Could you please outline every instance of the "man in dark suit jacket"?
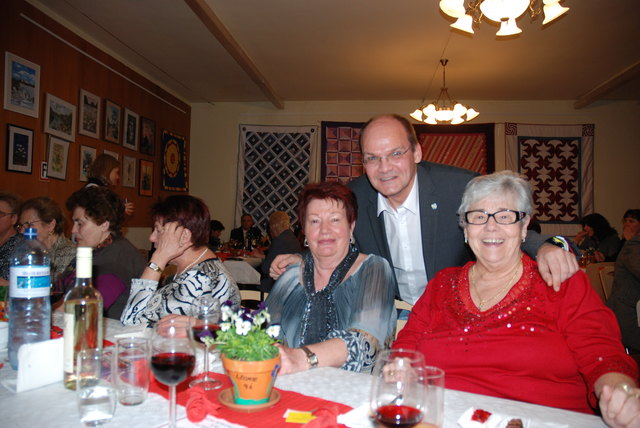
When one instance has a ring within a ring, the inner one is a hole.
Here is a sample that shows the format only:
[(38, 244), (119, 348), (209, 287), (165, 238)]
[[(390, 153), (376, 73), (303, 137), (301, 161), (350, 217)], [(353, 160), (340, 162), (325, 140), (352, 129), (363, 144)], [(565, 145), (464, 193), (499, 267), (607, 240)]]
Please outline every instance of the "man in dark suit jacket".
[(254, 221), (251, 215), (246, 213), (241, 216), (241, 227), (232, 229), (230, 236), (230, 239), (241, 243), (246, 250), (253, 250), (253, 242), (257, 245), (261, 244), (262, 235), (259, 229), (254, 226)]
[(290, 227), (290, 219), (287, 213), (282, 211), (276, 211), (269, 216), (269, 229), (272, 240), (269, 248), (261, 265), (262, 277), (260, 283), (259, 290), (266, 292), (270, 292), (274, 282), (269, 276), (269, 271), (271, 264), (275, 257), (281, 254), (287, 254), (298, 253), (302, 251), (299, 241), (293, 232)]

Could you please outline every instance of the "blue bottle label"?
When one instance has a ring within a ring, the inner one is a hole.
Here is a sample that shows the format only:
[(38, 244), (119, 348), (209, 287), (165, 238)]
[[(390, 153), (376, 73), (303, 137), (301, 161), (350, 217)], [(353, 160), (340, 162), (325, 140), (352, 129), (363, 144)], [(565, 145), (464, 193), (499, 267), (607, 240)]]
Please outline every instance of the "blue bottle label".
[(39, 266), (34, 265), (30, 266), (10, 266), (10, 279), (9, 283), (10, 289), (10, 298), (32, 298), (49, 296), (51, 284), (50, 281), (50, 266)]

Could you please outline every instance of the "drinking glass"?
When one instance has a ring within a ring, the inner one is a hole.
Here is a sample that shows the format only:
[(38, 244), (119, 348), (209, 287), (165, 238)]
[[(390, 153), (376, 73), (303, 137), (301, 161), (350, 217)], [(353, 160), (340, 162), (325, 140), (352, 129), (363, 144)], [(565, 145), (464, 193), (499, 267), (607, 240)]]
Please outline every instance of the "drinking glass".
[(117, 340), (116, 349), (114, 371), (115, 383), (117, 387), (119, 403), (125, 405), (134, 405), (141, 404), (146, 398), (148, 392), (150, 380), (150, 352), (148, 339), (144, 338), (122, 338)]
[(176, 428), (176, 386), (185, 380), (191, 373), (195, 364), (194, 348), (189, 333), (189, 321), (184, 318), (173, 318), (155, 325), (151, 344), (152, 348), (151, 370), (158, 381), (168, 386), (170, 402), (168, 428)]
[(384, 351), (378, 356), (376, 365), (374, 369), (374, 377), (371, 388), (370, 403), (371, 412), (378, 423), (387, 427), (411, 428), (421, 422), (425, 412), (425, 386), (422, 381), (422, 371), (425, 365), (423, 355), (417, 351), (398, 349)]
[(103, 352), (99, 349), (86, 349), (78, 352), (76, 371), (76, 391), (81, 422), (86, 426), (96, 426), (101, 425), (111, 420), (114, 414), (116, 405), (116, 392), (111, 383), (112, 353), (107, 351)]
[(444, 402), (445, 380), (445, 374), (443, 370), (439, 368), (431, 366), (424, 366), (421, 371), (420, 381), (422, 382), (425, 391), (424, 408), (424, 412), (422, 424), (426, 427), (433, 428), (442, 428), (444, 421)]
[(192, 381), (188, 386), (199, 386), (207, 390), (219, 389), (223, 384), (219, 381), (209, 377), (209, 358), (210, 348), (204, 341), (204, 337), (213, 337), (215, 340), (215, 335), (218, 330), (221, 316), (220, 301), (208, 295), (204, 295), (195, 301), (192, 307), (191, 330), (194, 341), (204, 346), (204, 362), (203, 366), (205, 375), (203, 377)]

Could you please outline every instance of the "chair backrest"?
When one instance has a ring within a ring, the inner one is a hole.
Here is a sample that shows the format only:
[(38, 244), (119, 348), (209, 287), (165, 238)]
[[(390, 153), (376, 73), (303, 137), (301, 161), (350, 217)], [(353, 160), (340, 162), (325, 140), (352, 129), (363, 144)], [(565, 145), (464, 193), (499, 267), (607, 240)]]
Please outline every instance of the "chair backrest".
[(614, 262), (608, 262), (600, 264), (599, 271), (600, 278), (604, 294), (607, 300), (611, 294), (612, 286), (613, 288), (615, 266)]
[[(413, 307), (414, 306), (404, 301), (395, 299), (395, 305), (396, 309), (401, 310), (406, 310), (411, 311)], [(408, 320), (406, 319), (397, 319), (396, 326), (396, 339), (398, 335), (398, 334), (404, 327)]]
[(600, 263), (593, 263), (586, 266), (585, 270), (588, 277), (593, 288), (602, 300), (606, 303), (606, 297), (602, 286), (602, 282), (600, 278), (599, 270), (600, 266), (599, 267)]

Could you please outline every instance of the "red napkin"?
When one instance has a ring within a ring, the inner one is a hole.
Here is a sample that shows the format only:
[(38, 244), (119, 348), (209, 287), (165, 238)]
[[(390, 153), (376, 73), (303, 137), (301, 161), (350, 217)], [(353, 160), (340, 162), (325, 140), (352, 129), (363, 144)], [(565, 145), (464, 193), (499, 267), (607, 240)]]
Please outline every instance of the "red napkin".
[[(343, 427), (335, 421), (338, 415), (353, 409), (350, 406), (289, 391), (277, 389), (281, 397), (280, 401), (271, 407), (252, 413), (245, 413), (236, 411), (219, 404), (218, 395), (222, 391), (233, 386), (227, 375), (210, 372), (209, 376), (222, 382), (222, 387), (216, 390), (204, 392), (204, 397), (215, 406), (221, 406), (214, 411), (218, 414), (211, 414), (207, 408), (207, 413), (228, 421), (249, 427), (264, 428), (293, 427), (302, 427), (297, 423), (286, 423), (283, 415), (287, 409), (294, 409), (300, 411), (311, 411), (320, 419), (319, 423), (327, 423), (323, 425), (306, 425), (310, 427)], [(188, 383), (196, 377), (191, 377), (177, 386), (177, 403), (187, 407), (190, 397)], [(150, 386), (150, 391), (161, 395), (168, 399), (168, 387), (160, 383), (152, 376)], [(193, 411), (192, 416), (198, 416), (198, 412), (203, 412), (196, 407)], [(202, 397), (201, 393), (196, 393), (198, 396)], [(201, 405), (208, 406), (206, 402)], [(333, 425), (329, 424), (333, 421)]]
[(343, 426), (337, 423), (337, 419), (338, 415), (344, 412), (337, 406), (333, 404), (329, 404), (313, 412), (313, 414), (316, 418), (307, 423), (302, 426), (305, 428), (333, 428)]
[(205, 419), (208, 414), (214, 416), (218, 416), (218, 410), (222, 405), (213, 402), (206, 397), (206, 391), (201, 387), (196, 386), (189, 389), (189, 398), (186, 405), (186, 410), (187, 418), (192, 422), (197, 423)]

